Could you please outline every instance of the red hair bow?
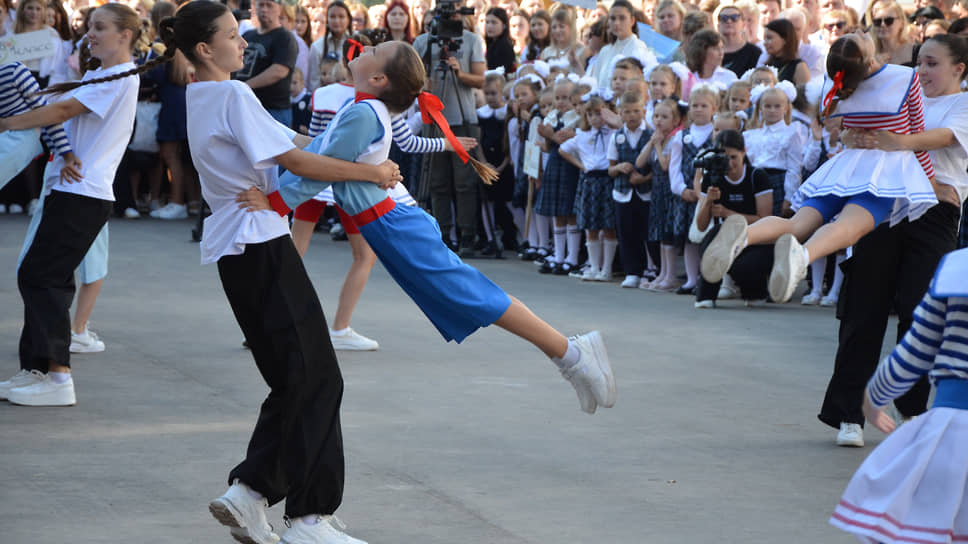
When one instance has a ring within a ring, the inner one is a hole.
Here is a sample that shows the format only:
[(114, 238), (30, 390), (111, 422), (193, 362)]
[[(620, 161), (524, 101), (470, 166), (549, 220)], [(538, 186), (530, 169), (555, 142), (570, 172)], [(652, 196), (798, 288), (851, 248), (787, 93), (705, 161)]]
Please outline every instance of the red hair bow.
[(352, 60), (363, 51), (363, 45), (361, 42), (351, 39), (347, 38), (346, 42), (350, 45), (349, 46), (346, 56), (348, 62)]
[(470, 156), (457, 139), (453, 133), (448, 123), (442, 114), (443, 109), (443, 105), (439, 98), (428, 92), (422, 92), (418, 97), (418, 103), (421, 113), (422, 120), (424, 124), (431, 124), (436, 122), (446, 138), (462, 161), (466, 163), (470, 160)]
[(833, 79), (833, 83), (832, 87), (823, 100), (823, 112), (827, 110), (829, 104), (836, 95), (838, 91), (843, 88), (844, 72), (845, 71), (841, 70), (836, 72)]

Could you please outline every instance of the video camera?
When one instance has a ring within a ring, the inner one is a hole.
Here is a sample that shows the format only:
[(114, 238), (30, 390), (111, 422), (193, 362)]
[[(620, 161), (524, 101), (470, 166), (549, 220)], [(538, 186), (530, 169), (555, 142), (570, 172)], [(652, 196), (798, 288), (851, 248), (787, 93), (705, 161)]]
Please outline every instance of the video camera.
[(440, 48), (440, 59), (442, 64), (450, 53), (458, 51), (462, 43), (463, 29), (463, 21), (455, 16), (474, 15), (474, 7), (457, 7), (461, 0), (439, 0), (434, 11), (434, 17), (430, 27), (429, 44), (438, 43)]
[(694, 168), (704, 170), (704, 178), (709, 180), (710, 186), (715, 187), (720, 187), (729, 168), (729, 160), (723, 148), (717, 147), (703, 150), (692, 162)]

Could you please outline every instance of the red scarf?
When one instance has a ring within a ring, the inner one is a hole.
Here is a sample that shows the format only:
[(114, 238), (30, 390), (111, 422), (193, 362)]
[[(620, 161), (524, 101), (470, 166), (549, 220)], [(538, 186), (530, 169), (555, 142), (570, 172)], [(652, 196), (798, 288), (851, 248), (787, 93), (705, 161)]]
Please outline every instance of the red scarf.
[[(433, 94), (426, 92), (422, 92), (418, 97), (418, 103), (421, 113), (423, 124), (431, 124), (436, 122), (446, 138), (462, 161), (466, 163), (470, 160), (470, 156), (457, 139), (453, 133), (448, 123), (442, 114), (443, 109), (443, 105), (439, 99)], [(376, 96), (358, 91), (355, 96), (355, 102), (359, 102), (363, 100), (372, 99), (379, 100)]]

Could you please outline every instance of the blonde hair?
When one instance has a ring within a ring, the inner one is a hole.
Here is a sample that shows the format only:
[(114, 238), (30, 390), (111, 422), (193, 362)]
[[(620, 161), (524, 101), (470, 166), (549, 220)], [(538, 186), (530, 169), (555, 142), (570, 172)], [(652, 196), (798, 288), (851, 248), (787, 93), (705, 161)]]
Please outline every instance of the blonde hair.
[(742, 80), (737, 80), (730, 85), (727, 91), (726, 99), (725, 103), (726, 109), (728, 112), (729, 105), (729, 101), (732, 97), (734, 91), (745, 91), (749, 94), (752, 90), (752, 86), (749, 82)]
[(672, 94), (677, 97), (680, 97), (682, 93), (682, 82), (678, 75), (666, 64), (659, 64), (649, 73), (647, 84), (655, 74), (663, 74), (670, 78), (673, 83), (673, 90)]
[(706, 85), (703, 85), (692, 89), (689, 99), (690, 108), (694, 100), (705, 98), (709, 100), (712, 103), (714, 111), (718, 111), (721, 101), (721, 97), (718, 91)]
[[(882, 1), (872, 3), (867, 12), (868, 16), (868, 22), (872, 24), (874, 18), (873, 14), (875, 10), (884, 9), (891, 11), (896, 20), (894, 24), (898, 25), (898, 45), (906, 45), (912, 43), (911, 35), (908, 31), (908, 24), (907, 17), (902, 6), (896, 2), (891, 2)], [(874, 42), (875, 54), (890, 53), (881, 39), (874, 33), (872, 36)]]
[(753, 129), (760, 128), (764, 126), (761, 113), (761, 104), (764, 98), (771, 96), (780, 96), (787, 105), (786, 111), (784, 115), (784, 122), (789, 125), (792, 119), (792, 103), (784, 92), (780, 89), (774, 87), (766, 89), (759, 97), (754, 107), (752, 118), (749, 124), (749, 129)]

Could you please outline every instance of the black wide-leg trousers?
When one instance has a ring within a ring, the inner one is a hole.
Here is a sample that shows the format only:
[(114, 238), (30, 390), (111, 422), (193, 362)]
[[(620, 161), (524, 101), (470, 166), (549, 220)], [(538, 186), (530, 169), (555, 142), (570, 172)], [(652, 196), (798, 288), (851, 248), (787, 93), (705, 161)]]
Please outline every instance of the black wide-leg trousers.
[(24, 305), (24, 324), (19, 343), (20, 369), (48, 372), (50, 362), (70, 367), (70, 352), (71, 332), (70, 309), (75, 293), (74, 273), (110, 216), (112, 205), (110, 201), (54, 190), (45, 198), (41, 219), (30, 247), (26, 253), (17, 274), (17, 281)]
[[(854, 247), (852, 257), (843, 263), (845, 277), (838, 303), (839, 341), (833, 374), (828, 385), (819, 418), (823, 422), (838, 429), (841, 422), (863, 424), (862, 402), (867, 383), (877, 367), (891, 309), (895, 307), (898, 317), (896, 341), (900, 342), (912, 324), (914, 311), (927, 290), (942, 256), (956, 248), (960, 209), (952, 204), (939, 203), (914, 222), (905, 220), (892, 228), (884, 223), (860, 240)], [(910, 390), (894, 402), (902, 416), (911, 417), (924, 413), (931, 388), (925, 376)]]
[(237, 478), (266, 497), (271, 505), (286, 499), (285, 514), (290, 517), (333, 513), (341, 503), (344, 483), (344, 462), (339, 411), (343, 390), (343, 382), (320, 303), (290, 236), (286, 235), (263, 243), (247, 245), (244, 254), (220, 257), (218, 267), (224, 290), (260, 372), (271, 390), (263, 404), (244, 459), (229, 475), (229, 484)]

